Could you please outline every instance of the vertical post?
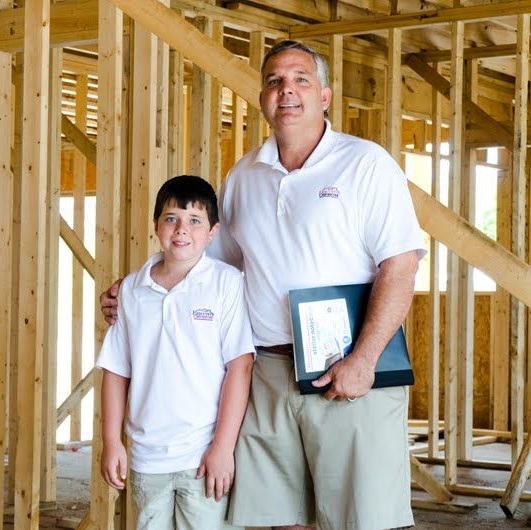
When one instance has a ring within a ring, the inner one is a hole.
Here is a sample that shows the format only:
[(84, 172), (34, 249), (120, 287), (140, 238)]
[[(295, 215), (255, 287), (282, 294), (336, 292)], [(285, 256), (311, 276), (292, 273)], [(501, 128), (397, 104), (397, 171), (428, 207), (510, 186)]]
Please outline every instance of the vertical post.
[[(123, 13), (107, 0), (99, 0), (98, 77), (98, 114), (96, 214), (96, 249), (95, 292), (99, 293), (109, 285), (120, 274), (119, 236), (121, 232), (120, 203), (121, 145), (122, 130), (121, 125), (122, 91)], [(97, 369), (94, 374), (94, 429), (92, 463), (90, 527), (99, 530), (107, 530), (113, 527), (116, 493), (103, 482), (100, 473), (101, 449), (101, 374)], [(96, 310), (95, 318), (96, 326), (96, 351), (100, 345), (107, 328), (100, 311)]]
[(330, 86), (332, 93), (332, 97), (331, 106), (329, 112), (329, 117), (331, 122), (332, 128), (338, 131), (343, 131), (343, 36), (339, 35), (332, 35), (329, 39)]
[[(11, 106), (12, 102), (12, 58), (10, 53), (0, 52), (0, 130), (9, 132), (4, 137), (4, 141), (0, 142), (0, 179), (3, 191), (0, 197), (0, 247), (2, 251), (3, 257), (0, 261), (0, 277), (8, 279), (11, 271), (12, 239), (13, 185), (13, 174), (11, 170), (12, 124)], [(0, 413), (4, 419), (0, 431), (0, 456), (4, 458), (8, 436), (9, 405), (8, 400), (9, 393), (8, 384), (10, 341), (11, 317), (11, 293), (12, 287), (10, 281), (1, 281), (0, 286)], [(5, 468), (3, 464), (0, 473), (0, 491), (4, 492), (5, 476)], [(3, 501), (0, 506), (0, 521), (3, 521), (4, 509)]]
[[(458, 341), (458, 328), (455, 317), (459, 314), (458, 294), (459, 288), (459, 258), (455, 253), (448, 251), (445, 332), (445, 412), (444, 416), (445, 426), (445, 482), (447, 486), (457, 483), (457, 399)], [(450, 99), (452, 111), (450, 131), (450, 145), (449, 208), (457, 213), (460, 205), (460, 182), (462, 141), (463, 91), (463, 47), (464, 25), (462, 21), (452, 22), (451, 51), (451, 80)]]
[(39, 525), (39, 507), (42, 407), (43, 346), (44, 334), (44, 307), (46, 199), (48, 104), (48, 84), (50, 8), (50, 0), (28, 0), (25, 5), (24, 40), (24, 71), (21, 182), (21, 212), (24, 221), (21, 226), (20, 239), (19, 283), (18, 346), (20, 354), (18, 360), (17, 405), (19, 418), (15, 470), (15, 527), (21, 530), (28, 529), (37, 530)]

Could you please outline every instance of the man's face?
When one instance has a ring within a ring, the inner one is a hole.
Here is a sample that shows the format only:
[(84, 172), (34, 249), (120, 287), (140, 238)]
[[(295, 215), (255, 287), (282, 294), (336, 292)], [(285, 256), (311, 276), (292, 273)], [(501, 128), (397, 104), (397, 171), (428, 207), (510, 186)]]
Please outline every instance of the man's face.
[(322, 127), (324, 112), (329, 106), (331, 95), (330, 89), (321, 87), (317, 74), (315, 62), (310, 54), (301, 50), (294, 49), (284, 51), (270, 58), (265, 66), (262, 90), (260, 96), (262, 111), (269, 125), (277, 132), (285, 132), (292, 126), (296, 131), (305, 128)]

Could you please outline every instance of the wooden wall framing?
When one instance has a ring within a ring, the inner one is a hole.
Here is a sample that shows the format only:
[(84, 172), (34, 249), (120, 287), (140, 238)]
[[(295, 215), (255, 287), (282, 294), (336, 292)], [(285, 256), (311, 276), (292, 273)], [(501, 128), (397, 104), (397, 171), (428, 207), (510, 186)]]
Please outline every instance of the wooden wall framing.
[[(489, 319), (489, 426), (492, 438), (512, 441), (514, 471), (506, 491), (495, 491), (510, 514), (523, 494), (521, 481), (531, 470), (526, 403), (531, 402), (531, 392), (526, 385), (529, 349), (527, 307), (531, 306), (531, 268), (528, 264), (529, 185), (528, 132), (529, 32), (530, 1), (506, 2), (503, 10), (517, 15), (516, 43), (492, 51), (516, 57), (515, 86), (502, 76), (488, 85), (478, 65), (478, 52), (464, 48), (465, 21), (501, 15), (499, 4), (487, 2), (482, 12), (469, 6), (443, 9), (430, 20), (409, 15), (374, 16), (372, 22), (387, 33), (388, 49), (348, 38), (368, 30), (365, 21), (329, 22), (331, 14), (323, 15), (325, 1), (311, 9), (305, 2), (295, 2), (320, 24), (295, 25), (287, 15), (270, 16), (265, 23), (244, 3), (232, 11), (215, 6), (215, 2), (195, 0), (168, 3), (149, 0), (89, 0), (85, 2), (26, 0), (23, 8), (0, 4), (0, 128), (11, 141), (0, 143), (0, 176), (3, 191), (0, 212), (0, 243), (5, 251), (1, 272), (14, 280), (0, 285), (0, 401), (6, 420), (0, 443), (10, 460), (6, 475), (0, 474), (0, 485), (6, 485), (17, 528), (38, 528), (40, 501), (55, 501), (55, 426), (71, 414), (71, 438), (80, 438), (79, 401), (94, 384), (95, 394), (91, 508), (79, 528), (126, 528), (130, 523), (127, 504), (99, 479), (100, 428), (99, 395), (100, 375), (96, 370), (82, 377), (79, 354), (73, 357), (72, 394), (58, 410), (54, 404), (57, 330), (53, 318), (43, 318), (57, 307), (57, 248), (59, 232), (75, 256), (74, 351), (81, 346), (81, 271), (88, 270), (99, 293), (116, 278), (138, 265), (155, 249), (150, 213), (157, 188), (167, 177), (186, 172), (204, 175), (218, 189), (227, 168), (246, 151), (260, 144), (268, 131), (258, 108), (261, 60), (274, 39), (289, 37), (305, 39), (330, 60), (333, 101), (329, 116), (336, 128), (380, 141), (401, 164), (409, 134), (404, 117), (423, 123), (413, 134), (415, 149), (425, 153), (427, 142), (438, 147), (447, 136), (451, 145), (449, 207), (441, 205), (440, 151), (432, 148), (432, 186), (429, 194), (410, 181), (410, 189), (421, 225), (431, 236), (429, 311), (414, 309), (407, 322), (413, 357), (418, 346), (414, 331), (421, 325), (429, 327), (426, 366), (418, 367), (427, 381), (426, 435), (428, 457), (411, 459), (414, 480), (438, 501), (450, 502), (454, 493), (494, 494), (460, 484), (456, 467), (461, 462), (474, 463), (473, 449), (478, 431), (472, 421), (474, 362), (479, 354), (474, 345), (474, 311), (487, 306), (482, 316)], [(503, 145), (508, 169), (499, 185), (497, 243), (473, 228), (476, 149)], [(404, 30), (413, 25), (450, 23), (451, 52), (409, 54), (405, 51)], [(74, 177), (71, 189), (77, 209), (73, 228), (59, 216), (61, 149), (73, 160)], [(93, 258), (83, 244), (83, 198), (96, 191), (96, 254)], [(61, 103), (61, 79), (66, 67), (76, 79), (75, 124), (67, 117)], [(496, 292), (480, 305), (471, 281), (472, 267), (481, 268), (498, 283)], [(439, 484), (421, 463), (438, 458), (441, 425), (444, 429), (445, 484)], [(442, 244), (449, 248), (447, 293), (439, 293), (438, 253)], [(237, 56), (223, 45), (234, 34), (245, 41)], [(96, 343), (100, 343), (107, 326), (96, 310)], [(79, 26), (77, 34), (61, 22), (70, 15)], [(81, 48), (92, 43), (82, 55), (68, 47), (74, 42)], [(98, 86), (97, 102), (90, 98), (95, 78)], [(89, 116), (97, 107), (97, 120)]]

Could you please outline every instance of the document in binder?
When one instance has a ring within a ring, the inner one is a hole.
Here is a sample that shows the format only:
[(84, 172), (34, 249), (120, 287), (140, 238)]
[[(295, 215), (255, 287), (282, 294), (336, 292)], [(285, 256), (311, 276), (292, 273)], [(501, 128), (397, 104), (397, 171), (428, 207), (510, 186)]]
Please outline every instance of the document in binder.
[[(295, 374), (302, 394), (325, 392), (328, 387), (316, 388), (310, 383), (321, 376), (331, 365), (349, 354), (360, 332), (365, 316), (372, 284), (368, 283), (305, 288), (289, 291), (289, 300), (293, 335)], [(408, 385), (414, 384), (414, 375), (412, 369), (402, 326), (401, 325), (382, 353), (375, 369), (375, 379), (373, 388)]]

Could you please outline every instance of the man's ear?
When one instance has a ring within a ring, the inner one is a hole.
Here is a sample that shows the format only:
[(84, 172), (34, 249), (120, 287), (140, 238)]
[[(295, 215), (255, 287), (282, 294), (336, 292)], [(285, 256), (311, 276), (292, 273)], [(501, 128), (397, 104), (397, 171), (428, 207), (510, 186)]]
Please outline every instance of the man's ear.
[(321, 94), (322, 102), (323, 106), (323, 110), (326, 111), (329, 109), (331, 102), (332, 96), (332, 92), (330, 87), (326, 87), (322, 89)]

